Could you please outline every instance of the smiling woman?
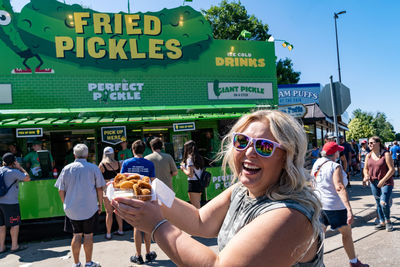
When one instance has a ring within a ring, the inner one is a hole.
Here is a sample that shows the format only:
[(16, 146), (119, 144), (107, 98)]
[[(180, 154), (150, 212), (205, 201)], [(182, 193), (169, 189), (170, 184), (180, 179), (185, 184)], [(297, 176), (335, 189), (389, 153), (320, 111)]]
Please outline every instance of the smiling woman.
[[(135, 227), (152, 234), (153, 238), (167, 255), (179, 266), (265, 266), (267, 261), (269, 266), (323, 266), (322, 235), (319, 220), (321, 205), (308, 182), (311, 178), (303, 168), (306, 149), (306, 136), (302, 126), (292, 117), (281, 112), (260, 110), (241, 118), (233, 127), (224, 139), (224, 150), (220, 153), (225, 167), (229, 166), (238, 182), (213, 199), (200, 209), (196, 208), (176, 198), (171, 208), (159, 207), (157, 203), (143, 202), (138, 200), (118, 198), (113, 202), (116, 212)], [(218, 237), (219, 256), (183, 232), (194, 236), (209, 237)]]

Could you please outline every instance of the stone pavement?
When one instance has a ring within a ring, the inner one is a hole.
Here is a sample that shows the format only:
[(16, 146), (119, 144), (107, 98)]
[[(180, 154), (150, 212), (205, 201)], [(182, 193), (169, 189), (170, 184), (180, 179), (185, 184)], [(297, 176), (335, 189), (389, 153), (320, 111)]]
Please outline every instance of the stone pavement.
[[(29, 247), (25, 250), (17, 253), (6, 253), (0, 254), (0, 266), (14, 267), (15, 266), (40, 266), (45, 267), (49, 266), (68, 267), (72, 266), (72, 260), (70, 250), (70, 238), (40, 242), (33, 242), (26, 244)], [(363, 239), (367, 236), (374, 232), (375, 206), (375, 202), (368, 187), (362, 187), (361, 178), (357, 177), (351, 180), (352, 187), (348, 189), (355, 218), (355, 222), (353, 226), (353, 235), (356, 245), (356, 252), (363, 251), (364, 254), (368, 253), (361, 249), (358, 241)], [(113, 236), (113, 240), (105, 240), (103, 233), (94, 237), (94, 246), (93, 259), (101, 263), (102, 267), (136, 266), (129, 261), (130, 256), (134, 254), (134, 245), (132, 235), (132, 231), (127, 231), (124, 236)], [(327, 267), (340, 266), (348, 266), (347, 259), (342, 246), (341, 235), (336, 231), (328, 230), (326, 235), (325, 244), (325, 262)], [(156, 244), (152, 244), (152, 248), (158, 255), (156, 261), (150, 264), (141, 266), (175, 266), (159, 248)], [(394, 194), (395, 200), (392, 209), (392, 214), (399, 214), (399, 209), (400, 205), (396, 198), (400, 196), (399, 189), (400, 181), (396, 178)], [(206, 245), (217, 253), (217, 246), (216, 239), (203, 239), (199, 238), (198, 240)], [(393, 254), (393, 258), (388, 261), (400, 262), (399, 249), (397, 245)], [(373, 259), (373, 253), (372, 255), (361, 255), (361, 259), (369, 258), (369, 264)], [(398, 216), (394, 220), (395, 231), (393, 233), (398, 233)], [(375, 265), (371, 264), (371, 266), (396, 266), (388, 263), (388, 265)], [(81, 253), (81, 261), (84, 261), (84, 254), (82, 248)], [(380, 230), (380, 235), (391, 234)], [(144, 253), (144, 244), (141, 249)]]

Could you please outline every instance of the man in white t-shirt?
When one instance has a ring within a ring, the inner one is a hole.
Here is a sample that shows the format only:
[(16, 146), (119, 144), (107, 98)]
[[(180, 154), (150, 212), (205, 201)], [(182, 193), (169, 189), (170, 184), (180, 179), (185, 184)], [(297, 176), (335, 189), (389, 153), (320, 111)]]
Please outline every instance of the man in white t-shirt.
[(314, 163), (311, 174), (315, 179), (315, 185), (317, 193), (322, 204), (323, 211), (321, 217), (321, 221), (326, 227), (331, 225), (331, 229), (337, 229), (342, 235), (343, 245), (344, 247), (350, 262), (350, 266), (365, 267), (369, 266), (360, 262), (356, 256), (352, 235), (351, 225), (354, 221), (354, 218), (346, 189), (347, 181), (347, 176), (341, 165), (336, 162), (339, 157), (339, 152), (343, 151), (344, 147), (340, 146), (335, 142), (327, 142), (323, 147), (320, 158)]

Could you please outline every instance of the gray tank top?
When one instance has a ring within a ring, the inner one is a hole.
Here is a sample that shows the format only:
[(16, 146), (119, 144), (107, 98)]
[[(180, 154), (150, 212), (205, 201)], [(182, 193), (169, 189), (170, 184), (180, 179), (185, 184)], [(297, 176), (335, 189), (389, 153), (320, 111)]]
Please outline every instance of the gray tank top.
[[(220, 252), (236, 233), (258, 216), (275, 209), (284, 208), (289, 208), (297, 210), (306, 216), (310, 221), (314, 212), (297, 202), (291, 200), (273, 201), (264, 196), (256, 198), (252, 198), (247, 195), (247, 188), (239, 183), (233, 190), (231, 197), (231, 203), (221, 228), (218, 235), (218, 248)], [(312, 261), (305, 263), (297, 263), (293, 266), (299, 267), (324, 266), (323, 261), (322, 232), (318, 243), (319, 251)]]

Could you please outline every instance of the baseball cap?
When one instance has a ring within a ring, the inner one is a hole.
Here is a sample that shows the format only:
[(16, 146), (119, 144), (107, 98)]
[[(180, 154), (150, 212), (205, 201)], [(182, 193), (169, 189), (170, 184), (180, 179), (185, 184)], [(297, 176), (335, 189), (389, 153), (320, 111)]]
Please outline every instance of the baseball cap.
[(327, 142), (323, 147), (323, 149), (322, 150), (326, 152), (326, 155), (332, 155), (338, 151), (343, 151), (344, 149), (344, 147), (343, 146), (339, 146), (336, 142)]
[(16, 157), (12, 153), (8, 152), (9, 153), (5, 153), (2, 158), (3, 160), (6, 164), (6, 165), (10, 165), (14, 162), (16, 161)]
[(368, 141), (364, 140), (360, 143), (362, 144), (366, 144), (367, 142)]
[(42, 141), (40, 140), (36, 140), (38, 139), (32, 141), (33, 146), (34, 145), (38, 144), (42, 144)]
[(106, 147), (105, 149), (104, 147), (104, 152), (102, 153), (107, 154), (114, 154), (114, 151), (112, 147)]
[(325, 135), (325, 139), (333, 139), (337, 137), (334, 133), (328, 133)]

